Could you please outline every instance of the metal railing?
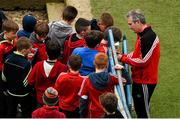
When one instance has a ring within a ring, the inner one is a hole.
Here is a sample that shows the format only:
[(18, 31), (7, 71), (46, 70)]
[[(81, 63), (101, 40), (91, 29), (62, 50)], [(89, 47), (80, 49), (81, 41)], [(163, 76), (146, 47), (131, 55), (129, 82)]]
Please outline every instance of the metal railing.
[(126, 118), (131, 118), (131, 115), (127, 105), (126, 98), (124, 90), (124, 88), (121, 75), (121, 71), (120, 70), (116, 70), (115, 71), (114, 66), (120, 62), (118, 61), (115, 47), (114, 43), (114, 39), (113, 34), (111, 29), (109, 29), (108, 32), (109, 36), (108, 43), (108, 49), (109, 65), (109, 69), (111, 73), (117, 75), (118, 77), (119, 85), (115, 86), (115, 94), (117, 95), (118, 99), (118, 105), (121, 112), (125, 119)]

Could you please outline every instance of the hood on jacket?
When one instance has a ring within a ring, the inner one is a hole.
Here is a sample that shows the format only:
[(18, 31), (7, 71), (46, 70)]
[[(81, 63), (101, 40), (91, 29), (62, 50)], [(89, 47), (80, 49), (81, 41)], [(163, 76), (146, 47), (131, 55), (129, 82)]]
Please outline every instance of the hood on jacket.
[(31, 33), (30, 38), (29, 38), (32, 43), (43, 43), (43, 41), (38, 40), (35, 33), (33, 33), (35, 32)]
[(32, 15), (25, 15), (23, 18), (22, 23), (23, 29), (28, 32), (33, 32), (36, 24), (37, 22), (36, 18)]
[(55, 21), (49, 24), (49, 30), (48, 37), (50, 38), (58, 44), (61, 50), (60, 52), (60, 56), (61, 58), (63, 54), (64, 44), (65, 38), (68, 37), (66, 36), (73, 33), (73, 31), (72, 27), (68, 24), (62, 21), (56, 22)]
[(24, 36), (28, 38), (29, 38), (32, 32), (28, 32), (24, 30), (19, 30), (17, 33), (17, 35), (19, 38)]
[(109, 76), (108, 72), (102, 72), (98, 73), (93, 73), (89, 75), (89, 77), (90, 81), (95, 89), (102, 90), (106, 88), (110, 80), (109, 81)]
[(48, 36), (52, 39), (55, 37), (57, 40), (57, 38), (60, 39), (65, 39), (66, 36), (70, 34), (72, 34), (73, 30), (71, 26), (68, 24), (62, 21), (58, 22), (53, 22), (50, 24), (50, 28)]
[(81, 47), (85, 45), (85, 40), (84, 39), (80, 39), (76, 41), (73, 42), (72, 40), (72, 36), (75, 35), (76, 35), (76, 33), (71, 35), (70, 36), (68, 42), (68, 47), (72, 48)]

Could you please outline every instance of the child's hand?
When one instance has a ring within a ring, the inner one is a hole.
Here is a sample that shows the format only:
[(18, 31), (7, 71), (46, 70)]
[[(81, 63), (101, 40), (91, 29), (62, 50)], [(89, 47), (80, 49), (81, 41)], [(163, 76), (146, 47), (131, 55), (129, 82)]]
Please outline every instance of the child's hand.
[(117, 64), (113, 67), (117, 70), (120, 70), (124, 68), (122, 65), (118, 64)]
[(35, 54), (36, 54), (38, 49), (36, 48), (31, 48), (30, 54), (29, 52), (27, 56), (27, 57), (29, 61), (32, 61), (34, 58)]
[(125, 78), (124, 80), (123, 76), (121, 79), (123, 84), (124, 87), (126, 83), (127, 82)]

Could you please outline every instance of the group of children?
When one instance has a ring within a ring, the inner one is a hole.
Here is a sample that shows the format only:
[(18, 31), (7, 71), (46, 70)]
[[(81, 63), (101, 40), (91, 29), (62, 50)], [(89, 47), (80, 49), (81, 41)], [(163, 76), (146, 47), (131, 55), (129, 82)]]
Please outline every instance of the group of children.
[[(106, 55), (108, 43), (108, 30), (112, 29), (115, 40), (116, 43), (121, 41), (122, 34), (119, 28), (113, 26), (113, 17), (108, 13), (103, 13), (99, 20), (94, 19), (90, 21), (84, 18), (79, 18), (75, 24), (75, 31), (73, 31), (71, 24), (77, 16), (78, 12), (76, 8), (72, 6), (67, 6), (63, 11), (62, 16), (62, 20), (58, 21), (54, 21), (49, 24), (38, 20), (30, 14), (23, 17), (22, 24), (23, 28), (19, 30), (18, 25), (13, 21), (9, 19), (0, 19), (2, 26), (0, 37), (0, 76), (1, 80), (0, 81), (0, 117), (16, 117), (17, 111), (17, 106), (22, 117), (45, 118), (68, 118), (93, 117), (100, 118), (104, 117), (111, 118), (123, 118), (117, 107), (118, 100), (114, 93), (114, 86), (118, 84), (118, 77), (108, 73), (108, 56)], [(119, 70), (124, 67), (119, 66), (115, 68)], [(4, 14), (1, 10), (0, 13)]]

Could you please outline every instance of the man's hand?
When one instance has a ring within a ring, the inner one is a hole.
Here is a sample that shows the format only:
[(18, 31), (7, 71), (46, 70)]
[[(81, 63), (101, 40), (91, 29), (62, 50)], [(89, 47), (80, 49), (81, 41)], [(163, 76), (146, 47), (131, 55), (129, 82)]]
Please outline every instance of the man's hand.
[(117, 70), (120, 70), (124, 68), (122, 65), (118, 64), (117, 64), (113, 67)]
[(122, 58), (122, 54), (118, 54), (117, 57), (119, 60)]

